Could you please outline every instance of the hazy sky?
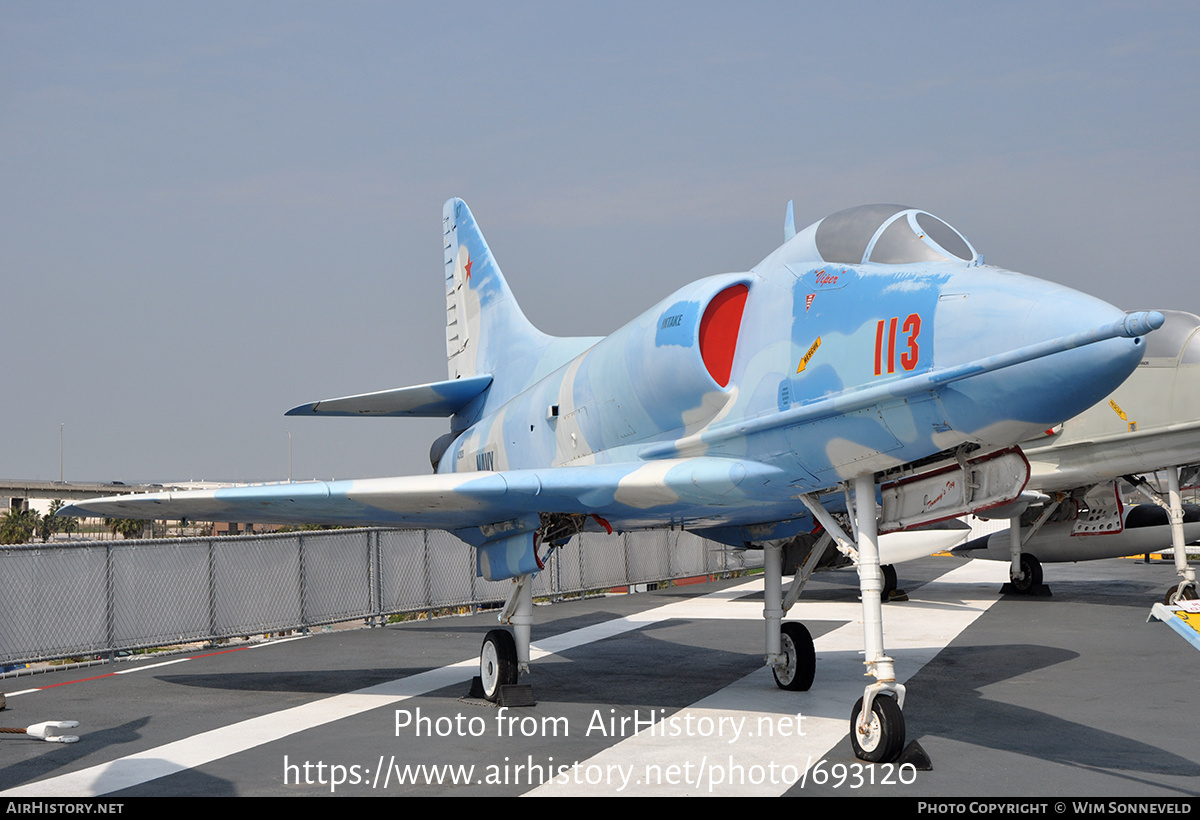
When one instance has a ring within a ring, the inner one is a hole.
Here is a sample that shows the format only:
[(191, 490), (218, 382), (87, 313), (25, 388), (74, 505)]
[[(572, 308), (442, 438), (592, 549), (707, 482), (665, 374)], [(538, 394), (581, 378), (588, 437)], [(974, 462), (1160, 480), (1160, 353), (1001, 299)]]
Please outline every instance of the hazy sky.
[(451, 195), (467, 199), (527, 316), (551, 334), (604, 335), (690, 279), (754, 266), (781, 242), (785, 203), (794, 198), (799, 227), (853, 204), (894, 201), (930, 209), (963, 231), (989, 262), (1070, 285), (1125, 307), (1170, 307), (1200, 312), (1192, 253), (1200, 216), (1200, 6), (1190, 3), (396, 3), (3, 2), (0, 6), (0, 263), (3, 273), (1, 340), (6, 354), (0, 477), (57, 479), (62, 423), (67, 480), (286, 479), (291, 430), (296, 478), (383, 476), (428, 471), (427, 445), (449, 427), (441, 420), (283, 418), (285, 409), (307, 401), (446, 378), (440, 208)]

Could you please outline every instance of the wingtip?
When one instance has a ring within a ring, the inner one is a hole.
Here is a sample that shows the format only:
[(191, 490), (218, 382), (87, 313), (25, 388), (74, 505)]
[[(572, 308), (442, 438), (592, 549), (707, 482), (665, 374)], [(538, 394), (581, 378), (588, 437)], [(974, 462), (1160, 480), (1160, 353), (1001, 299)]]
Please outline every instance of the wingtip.
[(284, 413), (285, 416), (316, 415), (316, 409), (320, 402), (312, 402), (293, 407)]

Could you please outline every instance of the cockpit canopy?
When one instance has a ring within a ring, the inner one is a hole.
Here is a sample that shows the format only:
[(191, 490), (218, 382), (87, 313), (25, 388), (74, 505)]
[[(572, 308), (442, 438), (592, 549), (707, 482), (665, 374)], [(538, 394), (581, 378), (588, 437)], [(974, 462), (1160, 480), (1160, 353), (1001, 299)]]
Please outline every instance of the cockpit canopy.
[(815, 233), (816, 248), (822, 259), (830, 263), (857, 265), (861, 263), (900, 264), (941, 261), (976, 263), (979, 258), (974, 249), (957, 230), (930, 213), (905, 206), (880, 204), (860, 206), (833, 214), (820, 222)]

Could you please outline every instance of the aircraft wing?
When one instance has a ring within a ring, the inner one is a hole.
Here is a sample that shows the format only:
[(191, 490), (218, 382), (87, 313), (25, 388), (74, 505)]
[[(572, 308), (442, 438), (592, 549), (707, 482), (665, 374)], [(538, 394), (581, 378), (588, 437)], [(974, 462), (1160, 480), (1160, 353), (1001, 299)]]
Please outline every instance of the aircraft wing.
[(600, 516), (619, 530), (709, 521), (718, 524), (762, 519), (762, 510), (771, 510), (776, 519), (796, 516), (794, 494), (778, 470), (755, 461), (705, 457), (632, 463), (338, 481), (245, 486), (211, 490), (124, 495), (77, 502), (59, 512), (65, 515), (122, 518), (215, 520), (248, 523), (315, 523), (437, 528), (460, 531), (536, 513), (574, 513)]

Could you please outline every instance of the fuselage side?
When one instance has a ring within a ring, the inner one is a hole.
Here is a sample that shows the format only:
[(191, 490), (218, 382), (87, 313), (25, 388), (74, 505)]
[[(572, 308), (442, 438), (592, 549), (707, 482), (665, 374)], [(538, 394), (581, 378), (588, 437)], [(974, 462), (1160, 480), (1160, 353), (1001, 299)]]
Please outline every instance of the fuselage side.
[(970, 442), (986, 447), (1007, 446), (1081, 411), (1119, 384), (1141, 359), (1140, 340), (1112, 339), (959, 381), (934, 390), (813, 421), (706, 441), (706, 432), (740, 422), (758, 421), (813, 403), (1120, 321), (1124, 312), (1097, 299), (1051, 283), (981, 264), (972, 250), (925, 259), (829, 261), (820, 250), (817, 224), (798, 234), (750, 271), (709, 277), (682, 288), (510, 400), (483, 408), (480, 418), (457, 438), (441, 463), (439, 472), (520, 470), (556, 466), (636, 462), (648, 458), (715, 456), (750, 460), (775, 467), (796, 492), (824, 488), (860, 473), (886, 470)]

